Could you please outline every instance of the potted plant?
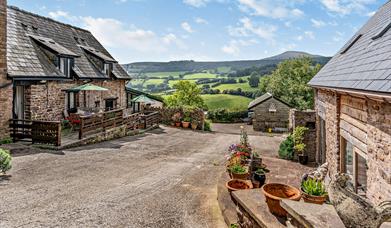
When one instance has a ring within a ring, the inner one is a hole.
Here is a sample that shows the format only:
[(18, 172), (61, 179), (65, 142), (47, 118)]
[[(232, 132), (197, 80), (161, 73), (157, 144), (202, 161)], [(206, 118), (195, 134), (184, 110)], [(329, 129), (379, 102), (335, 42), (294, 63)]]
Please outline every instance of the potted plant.
[(226, 182), (226, 186), (229, 192), (239, 190), (245, 189), (249, 189), (251, 188), (249, 184), (246, 181), (237, 179), (232, 179), (234, 180), (228, 180), (230, 181)]
[(262, 168), (262, 159), (259, 153), (255, 152), (253, 152), (251, 158), (251, 171), (255, 171), (260, 168)]
[(294, 148), (297, 153), (298, 156), (298, 160), (300, 164), (306, 165), (308, 162), (308, 155), (305, 155), (304, 152), (306, 145), (304, 143), (301, 143), (296, 145), (295, 144)]
[(176, 127), (180, 127), (181, 123), (181, 114), (182, 113), (179, 112), (175, 113), (172, 117), (173, 122), (174, 122)]
[(262, 188), (262, 191), (265, 196), (267, 205), (268, 205), (269, 211), (274, 214), (281, 217), (285, 217), (287, 216), (287, 212), (281, 207), (280, 202), (283, 199), (287, 199), (297, 201), (299, 201), (301, 197), (301, 193), (299, 189), (296, 189), (296, 188), (289, 185), (277, 183), (267, 183), (269, 184), (265, 184)]
[(307, 202), (317, 204), (322, 204), (326, 201), (327, 197), (327, 192), (326, 192), (324, 184), (320, 181), (312, 179), (313, 178), (308, 178), (308, 179), (302, 182), (301, 187), (302, 192), (302, 196), (305, 202)]
[(189, 128), (191, 120), (191, 118), (187, 116), (185, 117), (184, 118), (182, 122), (182, 127), (185, 128)]
[(259, 182), (259, 186), (263, 186), (265, 184), (266, 178), (266, 173), (268, 173), (271, 171), (269, 170), (265, 167), (264, 168), (260, 168), (255, 171), (253, 176), (254, 180)]
[(198, 121), (197, 121), (193, 119), (191, 122), (191, 126), (192, 130), (196, 130), (198, 126)]
[(308, 163), (308, 155), (305, 155), (305, 150), (306, 146), (303, 141), (304, 141), (304, 136), (305, 134), (308, 130), (308, 128), (301, 126), (299, 126), (295, 128), (292, 134), (292, 136), (294, 143), (294, 149), (298, 157), (299, 163), (304, 165)]
[(249, 176), (249, 172), (247, 167), (239, 164), (236, 164), (230, 167), (231, 174), (233, 179), (236, 179), (247, 180)]

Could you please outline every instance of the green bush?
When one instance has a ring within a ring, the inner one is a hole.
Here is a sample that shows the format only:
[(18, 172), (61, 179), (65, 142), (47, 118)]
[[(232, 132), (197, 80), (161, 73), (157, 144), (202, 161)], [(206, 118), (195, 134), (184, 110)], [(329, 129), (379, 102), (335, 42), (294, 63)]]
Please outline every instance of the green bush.
[(6, 171), (10, 170), (12, 166), (11, 163), (12, 158), (8, 150), (5, 150), (0, 148), (0, 173), (6, 173)]
[(279, 157), (283, 159), (285, 159), (292, 160), (294, 155), (294, 141), (291, 134), (280, 144), (279, 151)]
[(242, 122), (242, 119), (248, 117), (248, 112), (246, 111), (231, 111), (224, 109), (215, 109), (217, 110), (208, 111), (207, 118), (213, 121), (214, 122), (220, 122), (224, 123), (228, 122), (232, 123), (237, 122)]
[(206, 120), (205, 119), (204, 126), (204, 131), (212, 131), (211, 126), (211, 125), (210, 121)]
[(9, 138), (6, 138), (0, 139), (0, 145), (4, 144), (8, 144), (12, 143), (12, 139), (8, 137)]
[(324, 184), (320, 181), (318, 181), (310, 178), (304, 181), (303, 180), (301, 187), (304, 192), (310, 195), (315, 196), (322, 196), (326, 194), (327, 194)]
[(243, 166), (238, 164), (234, 164), (236, 165), (231, 166), (230, 170), (232, 173), (239, 174), (245, 174), (249, 171)]

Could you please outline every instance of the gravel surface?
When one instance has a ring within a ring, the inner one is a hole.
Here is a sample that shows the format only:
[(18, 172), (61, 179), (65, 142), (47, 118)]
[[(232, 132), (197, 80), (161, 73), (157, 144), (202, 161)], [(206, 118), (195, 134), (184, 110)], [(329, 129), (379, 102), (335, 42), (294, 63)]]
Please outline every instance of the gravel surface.
[[(62, 155), (46, 153), (35, 154), (15, 157), (13, 161), (13, 169), (8, 173), (11, 177), (7, 180), (0, 180), (0, 227), (160, 227), (225, 227), (216, 198), (217, 194), (216, 183), (224, 168), (224, 155), (230, 143), (237, 142), (239, 138), (238, 134), (212, 133), (203, 133), (166, 127), (162, 127), (140, 136), (129, 137), (64, 151)], [(260, 153), (274, 154), (282, 137), (257, 136), (250, 136), (250, 141)]]

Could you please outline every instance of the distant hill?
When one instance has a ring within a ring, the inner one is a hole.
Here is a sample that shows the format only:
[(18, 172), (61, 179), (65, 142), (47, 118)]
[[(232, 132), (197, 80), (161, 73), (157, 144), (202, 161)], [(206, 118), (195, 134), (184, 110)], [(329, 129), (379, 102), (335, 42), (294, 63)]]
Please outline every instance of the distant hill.
[(254, 67), (267, 67), (276, 66), (280, 62), (288, 59), (306, 56), (313, 58), (314, 62), (319, 63), (323, 65), (329, 61), (330, 57), (315, 55), (303, 52), (293, 51), (289, 51), (278, 55), (263, 59), (257, 60), (249, 60), (227, 61), (205, 62), (197, 62), (192, 60), (184, 61), (156, 62), (140, 62), (125, 64), (122, 65), (128, 73), (153, 72), (171, 72), (184, 71), (188, 72), (193, 71), (198, 71), (215, 69), (228, 68), (232, 70), (237, 70), (249, 68)]

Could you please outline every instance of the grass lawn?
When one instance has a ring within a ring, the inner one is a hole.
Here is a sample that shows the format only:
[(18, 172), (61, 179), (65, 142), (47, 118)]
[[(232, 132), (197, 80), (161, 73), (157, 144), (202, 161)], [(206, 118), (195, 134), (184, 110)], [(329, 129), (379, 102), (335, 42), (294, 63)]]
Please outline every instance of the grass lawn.
[(144, 81), (144, 79), (133, 79), (130, 81), (131, 85), (135, 85), (142, 84)]
[[(175, 84), (180, 81), (183, 81), (181, 80), (170, 80), (169, 83), (170, 88), (171, 87)], [(188, 81), (195, 82), (198, 80), (185, 80)]]
[(186, 75), (185, 74), (184, 79), (201, 79), (212, 78), (216, 78), (217, 76), (216, 74), (206, 73), (194, 73), (196, 74), (192, 74)]
[(218, 86), (213, 88), (214, 89), (219, 89), (221, 92), (225, 90), (236, 90), (237, 88), (241, 88), (243, 92), (244, 91), (249, 91), (254, 92), (252, 91), (256, 91), (260, 88), (253, 88), (249, 86), (248, 82), (244, 83), (228, 84), (222, 84)]
[(250, 98), (239, 96), (225, 94), (221, 94), (211, 95), (207, 94), (205, 95), (201, 95), (209, 109), (212, 110), (220, 108), (225, 108), (231, 110), (247, 110), (248, 105), (251, 100)]
[(179, 72), (160, 72), (146, 73), (147, 76), (152, 77), (166, 78), (170, 76), (173, 76), (175, 78), (179, 78), (179, 75), (184, 73), (186, 73), (181, 71)]
[(151, 85), (151, 84), (155, 84), (155, 85), (163, 83), (164, 79), (151, 79), (147, 80), (144, 84), (144, 86)]

